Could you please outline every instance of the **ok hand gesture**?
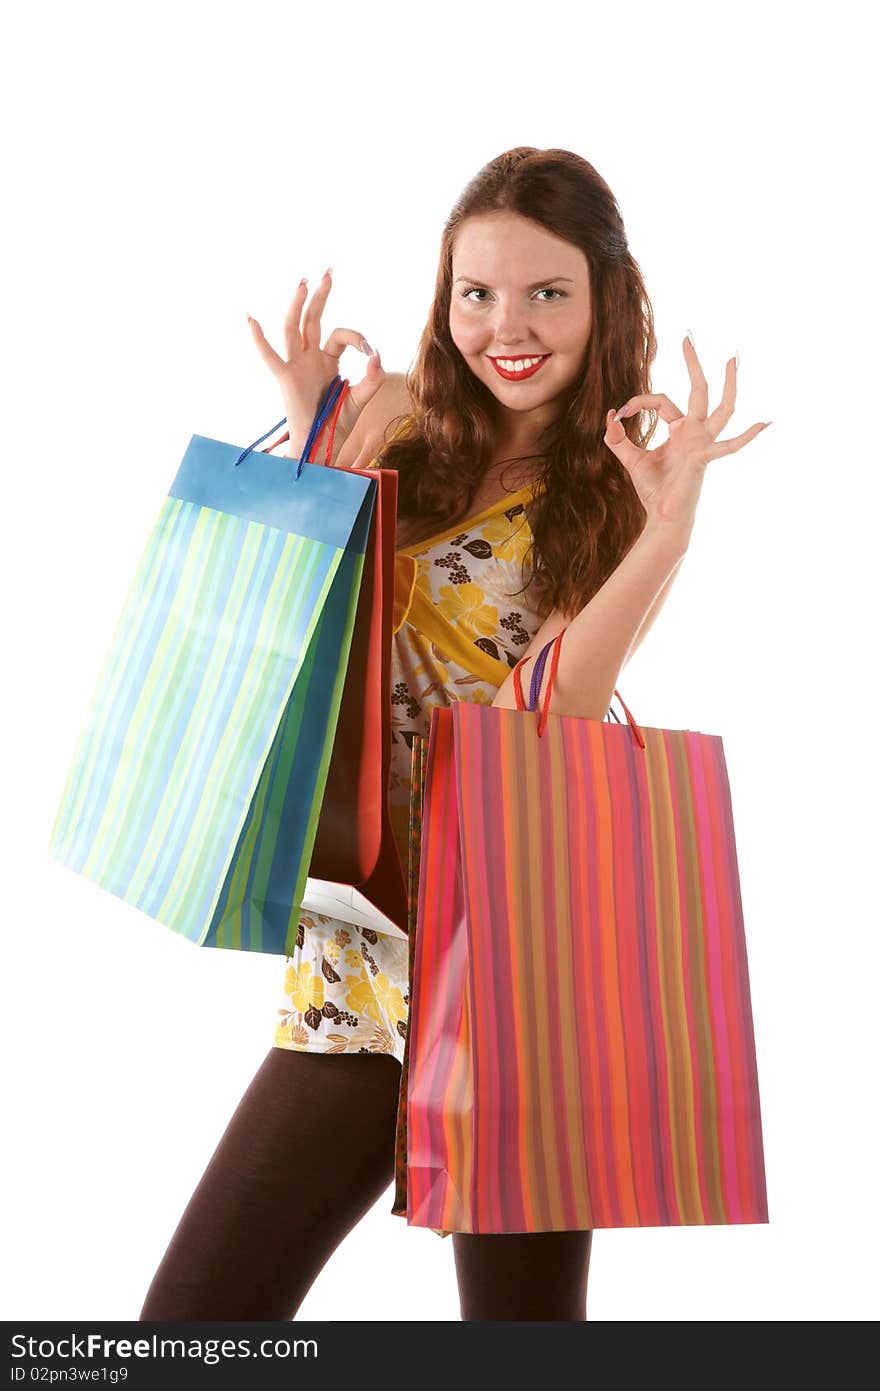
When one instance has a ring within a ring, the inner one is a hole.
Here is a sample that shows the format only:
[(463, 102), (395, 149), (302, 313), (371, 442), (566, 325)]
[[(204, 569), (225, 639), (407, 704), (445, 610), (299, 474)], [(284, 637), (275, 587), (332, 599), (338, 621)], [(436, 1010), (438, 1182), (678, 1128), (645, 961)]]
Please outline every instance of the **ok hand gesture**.
[(378, 351), (373, 350), (359, 331), (335, 326), (321, 348), (321, 319), (331, 288), (331, 271), (327, 269), (306, 308), (307, 282), (305, 278), (300, 281), (286, 315), (284, 327), (285, 355), (279, 354), (268, 342), (259, 323), (249, 316), (251, 331), (259, 352), (278, 383), (282, 396), (290, 437), (288, 457), (300, 458), (321, 398), (328, 386), (339, 373), (339, 360), (346, 346), (355, 346), (368, 356), (366, 371), (361, 381), (351, 386), (342, 403), (334, 437), (334, 457), (351, 432), (362, 410), (386, 379)]
[[(605, 442), (628, 472), (648, 515), (648, 522), (691, 529), (708, 461), (738, 451), (770, 423), (756, 423), (740, 435), (718, 442), (717, 437), (733, 415), (736, 392), (736, 362), (732, 357), (726, 365), (725, 383), (720, 403), (709, 415), (707, 382), (692, 342), (685, 337), (683, 349), (691, 384), (687, 413), (682, 412), (664, 393), (634, 396), (615, 412), (613, 408), (607, 412)], [(641, 449), (629, 440), (621, 420), (634, 415), (641, 409), (656, 409), (669, 428), (669, 436), (666, 442), (651, 450)]]

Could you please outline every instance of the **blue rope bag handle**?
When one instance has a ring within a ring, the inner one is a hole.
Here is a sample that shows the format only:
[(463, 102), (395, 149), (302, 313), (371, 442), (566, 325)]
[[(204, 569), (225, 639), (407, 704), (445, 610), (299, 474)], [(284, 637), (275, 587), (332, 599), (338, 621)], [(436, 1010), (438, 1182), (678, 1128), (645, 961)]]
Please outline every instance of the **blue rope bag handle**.
[[(331, 412), (334, 408), (345, 382), (338, 374), (330, 383), (321, 399), (304, 448), (302, 457), (298, 461), (294, 477), (299, 479), (304, 462), (308, 461), (315, 442)], [(287, 416), (244, 450), (235, 461), (235, 466), (241, 464), (255, 448), (287, 423)]]

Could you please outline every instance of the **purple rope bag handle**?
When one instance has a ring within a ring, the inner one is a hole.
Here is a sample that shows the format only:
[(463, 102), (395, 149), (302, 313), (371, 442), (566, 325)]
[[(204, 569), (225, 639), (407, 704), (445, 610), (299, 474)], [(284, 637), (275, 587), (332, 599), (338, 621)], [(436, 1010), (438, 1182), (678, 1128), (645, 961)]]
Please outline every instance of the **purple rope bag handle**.
[[(533, 713), (537, 708), (538, 697), (548, 656), (556, 638), (549, 641), (541, 651), (536, 659), (530, 686), (528, 705), (528, 710)], [(610, 706), (604, 719), (612, 718), (619, 723), (623, 723)]]

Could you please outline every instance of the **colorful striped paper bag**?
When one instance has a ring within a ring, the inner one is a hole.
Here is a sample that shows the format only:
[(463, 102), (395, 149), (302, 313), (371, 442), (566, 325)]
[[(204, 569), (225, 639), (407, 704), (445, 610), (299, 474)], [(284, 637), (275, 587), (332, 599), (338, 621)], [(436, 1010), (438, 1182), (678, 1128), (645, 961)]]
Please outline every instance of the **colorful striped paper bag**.
[(49, 844), (52, 856), (198, 945), (292, 953), (338, 718), (377, 488), (376, 478), (318, 465), (294, 461), (194, 435), (141, 557), (76, 747)]
[(518, 710), (461, 702), (432, 711), (422, 827), (419, 895), (409, 1027), (407, 1223), (476, 1234), (638, 1226), (762, 1223), (768, 1220), (755, 1046), (731, 800), (721, 737), (693, 731), (638, 727), (627, 710), (627, 724), (555, 715), (535, 712), (536, 682), (528, 710), (523, 707), (516, 669)]

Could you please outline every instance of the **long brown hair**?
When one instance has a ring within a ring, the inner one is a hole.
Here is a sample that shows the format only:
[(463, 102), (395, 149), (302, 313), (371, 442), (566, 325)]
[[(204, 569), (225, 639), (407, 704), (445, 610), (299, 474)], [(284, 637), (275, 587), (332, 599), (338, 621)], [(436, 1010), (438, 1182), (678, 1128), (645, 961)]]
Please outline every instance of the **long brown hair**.
[[(621, 214), (611, 190), (590, 163), (568, 150), (515, 147), (486, 164), (466, 186), (444, 225), (434, 298), (414, 363), (405, 375), (414, 410), (409, 424), (393, 441), (387, 438), (396, 422), (390, 422), (379, 465), (398, 470), (398, 515), (436, 521), (439, 530), (465, 519), (492, 458), (497, 402), (486, 386), (471, 372), (452, 341), (449, 325), (454, 237), (465, 218), (498, 209), (521, 214), (582, 249), (588, 263), (593, 316), (582, 375), (572, 383), (538, 456), (544, 468), (534, 474), (545, 490), (530, 509), (533, 540), (528, 553), (533, 572), (518, 592), (533, 584), (537, 607), (545, 613), (557, 607), (570, 617), (583, 608), (617, 566), (643, 530), (646, 514), (627, 472), (604, 443), (606, 411), (649, 389), (649, 372), (656, 353), (652, 311), (640, 269), (629, 250)], [(656, 412), (623, 421), (630, 440), (644, 447), (657, 427)]]

